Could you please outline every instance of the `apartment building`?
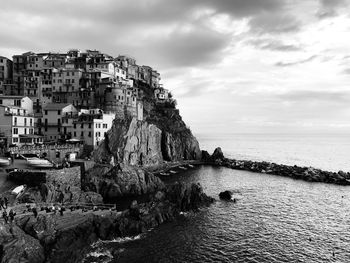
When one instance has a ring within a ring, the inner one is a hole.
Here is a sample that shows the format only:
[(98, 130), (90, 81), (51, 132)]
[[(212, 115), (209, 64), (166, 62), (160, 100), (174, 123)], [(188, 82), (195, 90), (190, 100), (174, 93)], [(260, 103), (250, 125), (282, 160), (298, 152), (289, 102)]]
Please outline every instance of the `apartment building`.
[(94, 147), (98, 146), (101, 141), (105, 139), (105, 134), (112, 126), (115, 115), (111, 114), (104, 113), (101, 109), (91, 109), (87, 110), (81, 110), (77, 116), (73, 120), (73, 126), (70, 131), (72, 139), (80, 140), (85, 144), (89, 146)]
[[(38, 123), (38, 132), (43, 134), (46, 141), (56, 140), (61, 139), (64, 132), (64, 128), (62, 125), (62, 117), (66, 116), (71, 115), (77, 114), (77, 110), (72, 104), (66, 103), (51, 103), (43, 106), (43, 116)], [(66, 130), (67, 133), (67, 127)]]

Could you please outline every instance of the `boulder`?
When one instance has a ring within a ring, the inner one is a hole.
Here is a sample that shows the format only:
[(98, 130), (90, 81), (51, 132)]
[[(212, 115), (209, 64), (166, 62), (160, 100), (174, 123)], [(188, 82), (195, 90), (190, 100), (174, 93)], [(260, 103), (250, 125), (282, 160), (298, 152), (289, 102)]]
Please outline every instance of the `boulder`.
[(213, 161), (218, 160), (223, 160), (225, 158), (221, 148), (219, 147), (217, 147), (214, 151), (211, 157), (211, 158)]
[(220, 192), (219, 195), (220, 199), (225, 200), (232, 200), (232, 192), (227, 190), (226, 191)]
[(167, 188), (166, 199), (173, 203), (182, 211), (196, 210), (202, 206), (207, 206), (211, 204), (215, 200), (203, 193), (203, 190), (200, 184), (193, 184), (187, 187), (185, 183), (177, 183)]
[(202, 150), (202, 155), (201, 153), (202, 157), (202, 161), (205, 162), (210, 162), (211, 158), (210, 154), (206, 151), (204, 150)]

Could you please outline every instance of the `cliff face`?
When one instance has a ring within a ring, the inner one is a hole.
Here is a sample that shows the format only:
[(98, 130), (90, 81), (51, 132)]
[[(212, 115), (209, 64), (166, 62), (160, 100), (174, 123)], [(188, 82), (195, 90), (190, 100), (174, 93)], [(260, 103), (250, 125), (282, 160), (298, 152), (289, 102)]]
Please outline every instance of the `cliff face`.
[(146, 121), (137, 121), (135, 118), (131, 120), (122, 120), (116, 119), (104, 140), (93, 154), (95, 162), (109, 162), (113, 159), (126, 165), (153, 166), (159, 165), (164, 161), (199, 160), (202, 157), (198, 142), (189, 129), (182, 120), (181, 117), (176, 109), (168, 109), (166, 110), (154, 110), (155, 114), (148, 117)]

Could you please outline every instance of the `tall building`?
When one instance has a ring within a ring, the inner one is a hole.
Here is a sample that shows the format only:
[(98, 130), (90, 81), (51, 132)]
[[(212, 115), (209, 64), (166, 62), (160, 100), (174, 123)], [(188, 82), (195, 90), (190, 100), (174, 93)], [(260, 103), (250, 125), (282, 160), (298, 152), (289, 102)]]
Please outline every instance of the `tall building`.
[(0, 128), (1, 138), (6, 141), (7, 146), (14, 144), (20, 146), (26, 144), (30, 145), (43, 142), (43, 137), (35, 133), (35, 118), (33, 112), (33, 103), (28, 97), (14, 96), (0, 96)]
[[(12, 72), (13, 64), (11, 60), (5, 57), (1, 56), (0, 57), (0, 94), (3, 95), (8, 95), (5, 93), (9, 92), (9, 93), (11, 92), (6, 90), (11, 87), (9, 85), (10, 84), (12, 84), (12, 80), (13, 74)], [(13, 94), (7, 94), (10, 95), (15, 95)]]
[(71, 104), (67, 103), (52, 103), (44, 106), (43, 109), (43, 116), (38, 123), (38, 132), (43, 134), (46, 141), (58, 140), (64, 137), (64, 132), (68, 129), (65, 130), (62, 124), (62, 117), (76, 114), (78, 112), (76, 108)]

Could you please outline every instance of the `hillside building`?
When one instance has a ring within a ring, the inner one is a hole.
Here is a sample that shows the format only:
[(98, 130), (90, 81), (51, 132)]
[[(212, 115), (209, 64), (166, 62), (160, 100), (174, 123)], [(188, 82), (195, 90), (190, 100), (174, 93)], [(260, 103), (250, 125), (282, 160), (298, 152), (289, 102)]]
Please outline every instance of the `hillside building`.
[(88, 110), (81, 110), (78, 115), (72, 118), (73, 122), (73, 126), (70, 131), (71, 138), (84, 142), (84, 144), (92, 147), (93, 148), (99, 145), (100, 142), (104, 139), (107, 132), (112, 126), (115, 115), (113, 114), (108, 114), (99, 109), (90, 109)]
[(45, 141), (48, 141), (61, 139), (62, 135), (66, 132), (67, 135), (68, 131), (68, 128), (64, 129), (62, 125), (62, 117), (65, 116), (77, 114), (77, 110), (72, 104), (66, 103), (53, 103), (43, 106), (43, 116), (38, 123), (38, 133), (43, 134)]

